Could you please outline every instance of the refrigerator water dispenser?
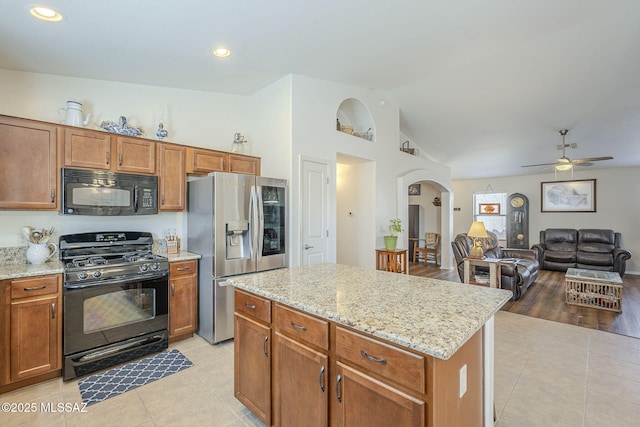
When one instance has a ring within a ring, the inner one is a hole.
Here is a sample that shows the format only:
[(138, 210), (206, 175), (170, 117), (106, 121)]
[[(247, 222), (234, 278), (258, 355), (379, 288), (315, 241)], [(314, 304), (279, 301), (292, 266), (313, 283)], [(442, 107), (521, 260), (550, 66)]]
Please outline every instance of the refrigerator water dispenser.
[(250, 247), (249, 220), (237, 220), (235, 221), (226, 222), (226, 259), (233, 259), (250, 258)]

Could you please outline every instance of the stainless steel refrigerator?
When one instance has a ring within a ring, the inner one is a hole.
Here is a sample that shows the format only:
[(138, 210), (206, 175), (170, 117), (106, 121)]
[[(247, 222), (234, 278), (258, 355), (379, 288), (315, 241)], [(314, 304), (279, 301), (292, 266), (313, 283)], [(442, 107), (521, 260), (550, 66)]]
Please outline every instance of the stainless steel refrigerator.
[(287, 267), (287, 180), (239, 174), (216, 172), (188, 183), (188, 204), (187, 223), (188, 251), (202, 255), (199, 264), (199, 325), (198, 334), (213, 344), (233, 338), (234, 289), (226, 280), (234, 276)]

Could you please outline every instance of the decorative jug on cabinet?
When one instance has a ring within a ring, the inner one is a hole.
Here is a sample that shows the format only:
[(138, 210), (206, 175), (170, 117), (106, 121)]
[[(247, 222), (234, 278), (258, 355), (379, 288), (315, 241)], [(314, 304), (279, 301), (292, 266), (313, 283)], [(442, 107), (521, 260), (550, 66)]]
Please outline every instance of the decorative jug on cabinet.
[(58, 248), (56, 244), (52, 243), (33, 243), (29, 242), (29, 247), (26, 253), (26, 257), (29, 263), (34, 264), (42, 264), (51, 258), (58, 253)]
[(91, 115), (92, 114), (88, 114), (83, 122), (82, 104), (76, 101), (67, 101), (67, 108), (60, 108), (58, 111), (60, 115), (65, 114), (64, 120), (64, 124), (74, 126), (86, 126), (89, 122)]

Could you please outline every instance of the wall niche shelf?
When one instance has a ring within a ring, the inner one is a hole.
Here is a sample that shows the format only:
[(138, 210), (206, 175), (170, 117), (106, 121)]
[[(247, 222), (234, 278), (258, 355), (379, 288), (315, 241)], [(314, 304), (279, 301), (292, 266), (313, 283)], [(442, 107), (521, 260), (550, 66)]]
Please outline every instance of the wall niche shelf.
[(373, 141), (375, 137), (375, 128), (372, 116), (362, 102), (354, 98), (348, 98), (341, 103), (336, 114), (336, 130), (369, 141)]

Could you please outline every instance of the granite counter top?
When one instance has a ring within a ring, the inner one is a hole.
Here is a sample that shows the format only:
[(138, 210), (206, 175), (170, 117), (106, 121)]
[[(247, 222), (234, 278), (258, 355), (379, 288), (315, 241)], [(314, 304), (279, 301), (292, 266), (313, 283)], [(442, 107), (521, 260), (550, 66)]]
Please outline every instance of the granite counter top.
[(441, 359), (448, 359), (512, 297), (511, 291), (476, 286), (415, 276), (372, 270), (337, 264), (321, 264), (309, 266), (275, 270), (232, 278), (234, 286), (332, 321)]
[(201, 255), (185, 251), (181, 251), (175, 254), (171, 254), (164, 252), (157, 252), (157, 254), (167, 257), (169, 262), (182, 261), (200, 259)]
[(64, 267), (63, 263), (57, 260), (56, 260), (42, 264), (22, 264), (0, 265), (0, 280), (12, 279), (16, 278), (36, 276), (52, 274), (60, 274), (64, 272)]

